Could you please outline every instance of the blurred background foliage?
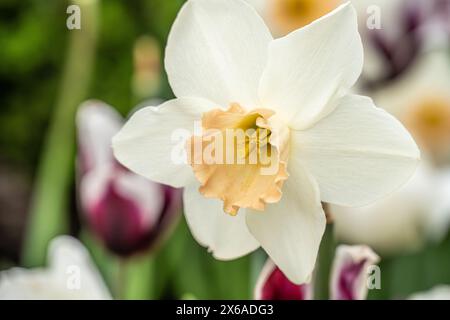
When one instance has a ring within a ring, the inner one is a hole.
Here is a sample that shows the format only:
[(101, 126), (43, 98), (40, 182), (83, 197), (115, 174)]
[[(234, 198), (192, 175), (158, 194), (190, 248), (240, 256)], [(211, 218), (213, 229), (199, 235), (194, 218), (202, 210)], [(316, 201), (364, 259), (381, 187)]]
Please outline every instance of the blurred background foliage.
[[(32, 189), (40, 171), (39, 165), (51, 123), (57, 108), (67, 109), (64, 103), (67, 99), (73, 107), (89, 97), (99, 99), (114, 107), (125, 117), (140, 101), (148, 99), (170, 99), (172, 94), (163, 70), (159, 87), (147, 97), (136, 96), (132, 86), (134, 69), (133, 49), (138, 38), (145, 35), (153, 38), (163, 52), (169, 30), (183, 0), (98, 1), (98, 23), (94, 62), (85, 83), (71, 83), (74, 87), (64, 87), (66, 66), (71, 39), (79, 30), (67, 30), (66, 25), (68, 1), (58, 0), (0, 0), (0, 270), (24, 263), (28, 265), (41, 264), (39, 260), (21, 262), (32, 203)], [(68, 190), (55, 193), (55, 197), (68, 197), (61, 202), (64, 212), (58, 213), (68, 218), (67, 228), (59, 222), (55, 227), (55, 233), (70, 233), (79, 237), (87, 245), (113, 293), (119, 298), (179, 298), (183, 297), (240, 299), (251, 298), (255, 280), (265, 259), (264, 252), (258, 251), (249, 256), (230, 262), (217, 261), (193, 239), (182, 217), (171, 236), (155, 254), (142, 254), (124, 261), (107, 252), (85, 228), (77, 208), (74, 168), (75, 163), (74, 108), (68, 106), (68, 121), (63, 129), (69, 132), (59, 143), (66, 144), (70, 152), (66, 163), (55, 162), (51, 164), (56, 173), (61, 169), (69, 181), (62, 181), (58, 188), (68, 185)], [(442, 243), (429, 245), (418, 251), (395, 256), (382, 257), (382, 290), (370, 290), (369, 298), (402, 298), (414, 292), (428, 289), (437, 284), (450, 282), (450, 239), (448, 235)], [(84, 63), (84, 51), (80, 51), (73, 57)], [(127, 278), (126, 284), (120, 283), (122, 276)], [(162, 64), (162, 53), (159, 57)]]

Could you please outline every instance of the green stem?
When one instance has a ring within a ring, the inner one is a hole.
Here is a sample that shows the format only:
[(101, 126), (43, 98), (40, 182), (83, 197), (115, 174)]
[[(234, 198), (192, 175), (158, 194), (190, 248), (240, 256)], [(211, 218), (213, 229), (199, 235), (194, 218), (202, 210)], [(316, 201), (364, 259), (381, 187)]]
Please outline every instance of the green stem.
[(122, 299), (135, 300), (154, 299), (154, 290), (155, 282), (154, 276), (155, 262), (153, 256), (149, 255), (135, 258), (127, 261), (124, 272), (126, 278), (124, 283)]
[(87, 96), (95, 54), (95, 47), (97, 35), (98, 5), (98, 0), (79, 0), (73, 2), (81, 7), (81, 30), (71, 30), (66, 63), (61, 84), (60, 93), (55, 106), (55, 112), (51, 121), (51, 125), (48, 131), (35, 182), (32, 202), (30, 208), (28, 228), (23, 250), (23, 263), (27, 266), (35, 266), (44, 264), (48, 242), (57, 235), (68, 231), (68, 197), (71, 184), (73, 180), (75, 127), (74, 122), (77, 107)]
[(318, 258), (316, 265), (314, 284), (314, 296), (315, 300), (325, 300), (329, 299), (329, 288), (331, 268), (334, 256), (335, 248), (335, 244), (333, 232), (333, 225), (328, 223), (326, 229), (322, 239), (319, 251)]

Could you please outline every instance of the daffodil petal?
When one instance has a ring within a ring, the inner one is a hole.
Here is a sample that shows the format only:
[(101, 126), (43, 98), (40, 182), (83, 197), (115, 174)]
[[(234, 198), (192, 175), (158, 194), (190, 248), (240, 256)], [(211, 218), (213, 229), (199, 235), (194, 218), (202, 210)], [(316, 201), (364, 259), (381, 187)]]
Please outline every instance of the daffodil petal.
[(175, 187), (182, 187), (194, 179), (191, 167), (187, 163), (185, 147), (186, 140), (193, 134), (195, 121), (200, 121), (202, 113), (219, 107), (208, 100), (197, 98), (182, 98), (168, 101), (157, 107), (148, 107), (138, 110), (127, 122), (117, 135), (113, 139), (113, 148), (116, 159), (129, 169), (156, 182), (163, 183)]
[(193, 236), (199, 244), (208, 248), (215, 258), (221, 260), (229, 260), (238, 258), (247, 254), (257, 249), (260, 245), (250, 233), (245, 222), (245, 209), (241, 209), (236, 216), (232, 216), (223, 212), (223, 203), (217, 199), (204, 198), (198, 191), (199, 186), (198, 182), (185, 187), (183, 199), (186, 219)]
[(207, 98), (225, 107), (233, 102), (237, 102), (250, 109), (258, 106), (258, 89), (259, 81), (267, 60), (268, 45), (273, 38), (262, 19), (250, 5), (241, 0), (189, 0), (181, 9), (170, 33), (166, 50), (165, 65), (171, 87), (177, 97), (188, 96), (198, 96)]
[(315, 181), (301, 166), (295, 164), (289, 167), (290, 176), (283, 188), (283, 196), (280, 202), (267, 206), (264, 212), (247, 210), (247, 224), (250, 231), (275, 263), (291, 282), (298, 284), (308, 282), (314, 267), (321, 239), (325, 229), (326, 221), (319, 197), (319, 191)]
[(268, 63), (262, 77), (259, 92), (263, 107), (275, 108), (295, 129), (302, 129), (310, 126), (319, 119), (332, 111), (334, 105), (329, 103), (333, 97), (347, 91), (355, 83), (361, 72), (363, 63), (363, 49), (357, 26), (357, 20), (355, 11), (351, 5), (347, 4), (340, 7), (305, 27), (295, 31), (282, 38), (272, 41), (269, 47)]
[(313, 174), (319, 185), (322, 201), (347, 206), (362, 206), (375, 201), (391, 193), (407, 182), (415, 171), (419, 162), (420, 152), (412, 137), (400, 122), (383, 110), (375, 107), (371, 99), (366, 97), (354, 95), (348, 95), (337, 100), (335, 110), (310, 129), (303, 131), (291, 131), (291, 137), (293, 145), (291, 156), (304, 164), (308, 171)]

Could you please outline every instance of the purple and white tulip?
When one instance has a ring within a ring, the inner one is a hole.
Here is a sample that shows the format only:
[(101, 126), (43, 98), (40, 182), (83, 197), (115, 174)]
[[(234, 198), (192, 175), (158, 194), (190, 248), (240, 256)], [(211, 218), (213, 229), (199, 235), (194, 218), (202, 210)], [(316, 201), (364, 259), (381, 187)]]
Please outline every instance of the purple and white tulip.
[(371, 250), (369, 246), (361, 245), (355, 246), (341, 245), (336, 250), (335, 256), (332, 268), (330, 286), (330, 297), (334, 300), (362, 300), (366, 299), (368, 291), (367, 281), (368, 277), (368, 268), (373, 265), (379, 262), (380, 257)]
[[(379, 262), (379, 258), (369, 247), (362, 245), (353, 246), (341, 245), (337, 248), (331, 273), (330, 288), (330, 299), (335, 300), (361, 300), (367, 297), (368, 288), (367, 284), (369, 267)], [(260, 300), (309, 300), (313, 299), (314, 291), (314, 282), (297, 285), (291, 282), (273, 262), (269, 259), (266, 263), (261, 272), (256, 284), (254, 294), (255, 299)]]
[(77, 117), (78, 141), (79, 145), (78, 160), (79, 196), (82, 209), (89, 224), (94, 232), (109, 250), (121, 256), (127, 256), (139, 251), (153, 247), (169, 228), (179, 215), (181, 204), (181, 194), (179, 190), (153, 182), (130, 171), (119, 164), (113, 156), (111, 146), (111, 137), (121, 129), (123, 120), (119, 114), (111, 107), (101, 102), (90, 101), (80, 106)]
[(311, 284), (304, 284), (298, 285), (291, 282), (273, 262), (272, 260), (268, 259), (265, 264), (261, 272), (255, 287), (254, 296), (256, 300), (311, 300), (313, 292)]

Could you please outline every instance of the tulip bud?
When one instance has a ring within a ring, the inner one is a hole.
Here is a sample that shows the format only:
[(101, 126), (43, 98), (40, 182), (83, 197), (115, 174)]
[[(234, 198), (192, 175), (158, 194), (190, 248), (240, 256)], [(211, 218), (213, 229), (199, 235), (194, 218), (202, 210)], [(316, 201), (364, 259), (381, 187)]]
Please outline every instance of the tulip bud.
[(78, 167), (79, 179), (79, 196), (82, 209), (91, 228), (109, 250), (119, 255), (128, 256), (138, 251), (153, 247), (178, 217), (181, 200), (181, 194), (179, 190), (153, 182), (133, 173), (119, 164), (113, 156), (111, 145), (111, 138), (120, 128), (122, 124), (122, 119), (115, 110), (103, 103), (90, 101), (82, 105), (79, 110), (77, 116), (78, 139), (79, 145)]
[(378, 262), (380, 258), (367, 246), (356, 246), (340, 245), (336, 250), (335, 256), (332, 269), (330, 288), (330, 295), (333, 300), (361, 300), (366, 299), (368, 291), (367, 278), (368, 280), (368, 268)]
[(291, 282), (273, 262), (269, 259), (268, 259), (258, 279), (255, 289), (254, 296), (256, 300), (312, 300), (312, 284), (307, 284), (297, 285)]
[[(368, 268), (379, 261), (379, 257), (368, 246), (356, 246), (340, 245), (337, 249), (335, 255), (330, 280), (330, 298), (334, 300), (361, 300), (366, 298), (368, 290), (367, 282), (368, 278)], [(260, 274), (255, 287), (254, 296), (256, 300), (312, 300), (315, 290), (314, 283), (306, 283), (299, 285), (292, 283), (272, 261), (268, 259)]]

